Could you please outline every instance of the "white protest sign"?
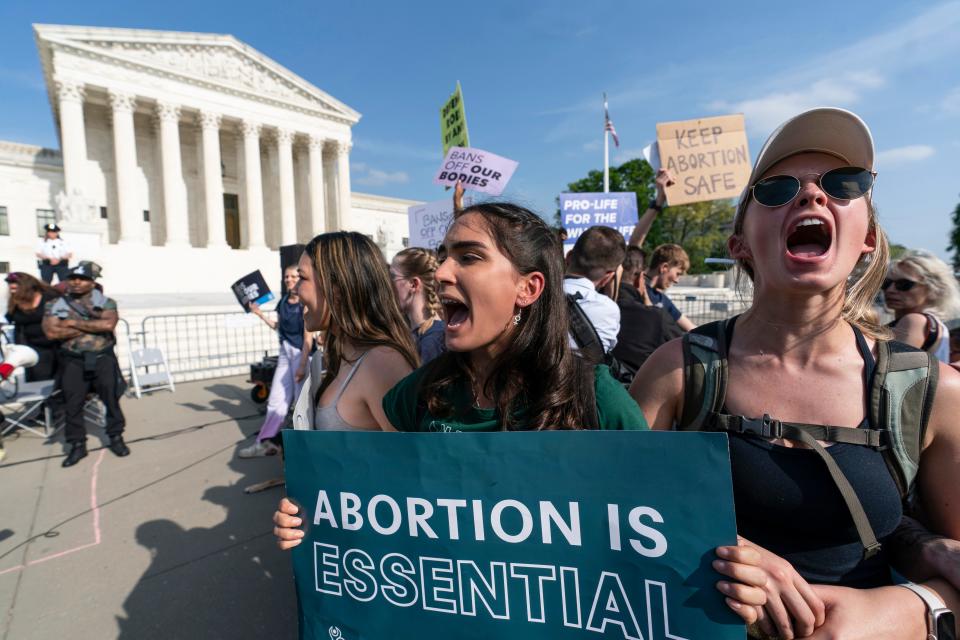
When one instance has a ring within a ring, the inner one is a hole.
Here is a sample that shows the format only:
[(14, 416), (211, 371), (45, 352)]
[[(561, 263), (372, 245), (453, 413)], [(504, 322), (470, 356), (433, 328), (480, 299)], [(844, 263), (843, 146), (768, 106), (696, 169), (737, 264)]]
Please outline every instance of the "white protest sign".
[(463, 184), (464, 188), (497, 196), (501, 194), (518, 166), (517, 162), (480, 149), (460, 147), (451, 147), (433, 180), (434, 184), (450, 187), (454, 186), (459, 179)]
[[(451, 198), (441, 200), (408, 207), (409, 246), (414, 247), (421, 247), (436, 250), (443, 241), (446, 232), (453, 218), (453, 204)], [(463, 207), (470, 207), (473, 203), (473, 199), (466, 195), (463, 199)]]

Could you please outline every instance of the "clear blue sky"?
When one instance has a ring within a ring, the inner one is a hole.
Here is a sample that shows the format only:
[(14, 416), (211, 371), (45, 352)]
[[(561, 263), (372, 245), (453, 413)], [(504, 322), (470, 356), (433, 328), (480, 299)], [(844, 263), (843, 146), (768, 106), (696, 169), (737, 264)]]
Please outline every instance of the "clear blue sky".
[(0, 139), (58, 146), (31, 28), (33, 22), (232, 34), (364, 114), (354, 131), (353, 184), (358, 191), (425, 200), (447, 197), (430, 179), (440, 160), (438, 109), (459, 80), (463, 87), (472, 144), (521, 163), (505, 196), (552, 216), (555, 195), (568, 183), (603, 165), (601, 93), (606, 90), (622, 147), (612, 156), (612, 164), (635, 157), (654, 136), (655, 123), (744, 111), (754, 154), (777, 123), (802, 109), (823, 105), (843, 106), (859, 113), (872, 128), (879, 153), (875, 200), (892, 240), (914, 248), (926, 248), (945, 256), (950, 214), (960, 197), (960, 3), (838, 2), (773, 3), (769, 2), (526, 2), (490, 0), (480, 3), (418, 2), (211, 2), (172, 0), (154, 3), (97, 1), (0, 2)]

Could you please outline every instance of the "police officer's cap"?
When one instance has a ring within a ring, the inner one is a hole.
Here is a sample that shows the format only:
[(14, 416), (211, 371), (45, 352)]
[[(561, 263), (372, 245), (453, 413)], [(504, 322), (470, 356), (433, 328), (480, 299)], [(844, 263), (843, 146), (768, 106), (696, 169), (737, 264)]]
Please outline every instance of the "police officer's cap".
[(61, 230), (59, 226), (55, 223), (49, 223), (44, 226), (45, 231), (48, 232), (58, 232), (58, 234)]

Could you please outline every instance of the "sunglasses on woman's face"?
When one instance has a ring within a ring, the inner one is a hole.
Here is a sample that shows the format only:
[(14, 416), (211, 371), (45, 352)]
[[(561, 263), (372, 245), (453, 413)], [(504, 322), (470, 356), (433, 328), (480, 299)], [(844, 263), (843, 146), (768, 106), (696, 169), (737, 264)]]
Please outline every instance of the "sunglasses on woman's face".
[[(842, 167), (819, 174), (817, 181), (822, 191), (832, 198), (838, 200), (851, 200), (862, 197), (867, 194), (873, 185), (876, 173), (860, 167)], [(775, 175), (761, 179), (751, 187), (754, 200), (761, 205), (770, 208), (779, 207), (790, 203), (800, 192), (802, 184), (798, 177), (787, 175)]]
[(886, 291), (892, 284), (897, 291), (904, 292), (911, 290), (917, 283), (911, 280), (903, 278), (899, 279), (892, 279), (888, 278), (883, 281), (881, 290)]

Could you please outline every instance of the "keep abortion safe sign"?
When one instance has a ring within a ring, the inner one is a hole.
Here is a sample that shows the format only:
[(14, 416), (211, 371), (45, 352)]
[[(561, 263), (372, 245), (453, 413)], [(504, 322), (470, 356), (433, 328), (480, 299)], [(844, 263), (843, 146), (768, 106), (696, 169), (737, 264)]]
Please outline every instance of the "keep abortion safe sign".
[(573, 432), (418, 434), (284, 431), (288, 496), (301, 506), (306, 536), (292, 552), (299, 607), (301, 639), (326, 640), (458, 638), (463, 639), (532, 639), (623, 638), (653, 640), (743, 640), (744, 630), (713, 585), (721, 577), (710, 567), (716, 545), (736, 543), (736, 535), (726, 434), (709, 433)]
[(672, 205), (739, 197), (747, 184), (752, 168), (745, 129), (743, 114), (657, 124), (657, 142), (659, 150), (660, 165), (670, 171), (676, 183), (666, 188), (667, 204)]
[(434, 184), (453, 187), (458, 180), (462, 182), (465, 189), (477, 191), (496, 196), (501, 195), (517, 167), (517, 162), (480, 149), (465, 147), (451, 147), (434, 178)]
[(627, 241), (638, 221), (638, 209), (635, 191), (618, 193), (561, 193), (559, 197), (562, 225), (567, 231), (568, 237), (564, 244), (572, 246), (583, 232), (590, 227), (597, 225), (611, 227), (621, 232)]

